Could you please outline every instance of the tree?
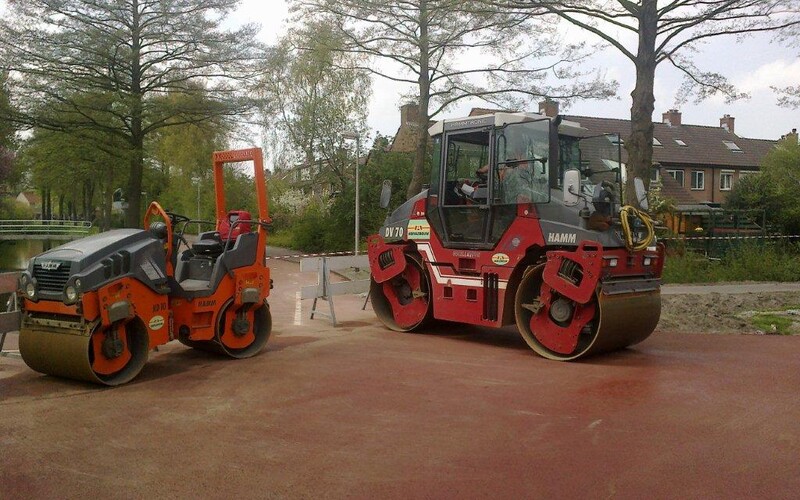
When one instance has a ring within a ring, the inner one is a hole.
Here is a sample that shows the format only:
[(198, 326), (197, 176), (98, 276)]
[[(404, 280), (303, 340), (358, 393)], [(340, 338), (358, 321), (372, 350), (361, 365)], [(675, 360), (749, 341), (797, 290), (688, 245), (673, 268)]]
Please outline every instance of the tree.
[[(692, 95), (698, 100), (719, 93), (732, 100), (742, 95), (719, 73), (702, 71), (693, 64), (690, 54), (704, 41), (721, 36), (743, 36), (754, 33), (783, 29), (798, 24), (797, 19), (786, 14), (786, 10), (795, 7), (794, 0), (649, 0), (490, 0), (494, 4), (515, 12), (526, 12), (534, 16), (555, 17), (589, 32), (622, 54), (632, 62), (635, 68), (636, 82), (632, 94), (631, 118), (632, 132), (624, 143), (628, 153), (628, 173), (630, 178), (639, 177), (649, 183), (653, 151), (654, 84), (656, 68), (662, 63), (669, 63), (686, 76), (679, 94), (679, 99), (685, 99)], [(639, 205), (632, 182), (626, 186), (626, 199), (628, 203)]]
[[(375, 59), (371, 64), (349, 65), (350, 69), (361, 69), (390, 80), (415, 86), (420, 120), (412, 177), (406, 193), (409, 197), (417, 193), (422, 186), (428, 145), (427, 122), (457, 101), (470, 97), (477, 97), (493, 102), (512, 95), (536, 98), (545, 96), (565, 100), (576, 97), (590, 97), (601, 98), (613, 95), (613, 88), (601, 83), (598, 75), (586, 82), (552, 86), (547, 84), (546, 75), (554, 74), (565, 81), (577, 81), (586, 74), (577, 68), (585, 55), (580, 45), (560, 45), (553, 41), (554, 32), (546, 26), (530, 27), (527, 22), (527, 15), (501, 11), (474, 1), (452, 0), (293, 0), (293, 10), (304, 18), (316, 18), (333, 26), (343, 41), (342, 51)], [(519, 40), (528, 33), (537, 33), (535, 44), (522, 53)], [(467, 59), (477, 61), (471, 65), (462, 62)]]
[[(259, 46), (254, 37), (258, 30), (249, 25), (237, 30), (225, 30), (220, 27), (224, 18), (240, 0), (127, 0), (123, 2), (92, 0), (8, 0), (9, 13), (0, 24), (0, 49), (11, 70), (21, 77), (15, 81), (17, 112), (11, 118), (25, 125), (64, 131), (95, 130), (123, 140), (129, 152), (127, 199), (130, 206), (126, 220), (127, 226), (138, 226), (145, 156), (145, 141), (161, 128), (205, 121), (214, 117), (239, 114), (246, 108), (241, 86), (232, 84), (248, 80), (253, 74), (253, 62)], [(168, 93), (194, 95), (201, 88), (208, 98), (179, 100), (172, 106), (157, 98)], [(82, 99), (87, 94), (102, 94), (108, 98), (95, 101)]]
[(744, 210), (765, 210), (767, 222), (779, 226), (785, 234), (797, 234), (800, 229), (800, 199), (797, 195), (800, 189), (800, 146), (794, 133), (783, 140), (764, 158), (760, 173), (739, 179), (726, 199), (726, 208)]
[(342, 188), (344, 184), (346, 160), (341, 153), (342, 133), (352, 131), (363, 132), (371, 89), (371, 82), (368, 74), (364, 71), (347, 67), (356, 64), (358, 57), (341, 52), (342, 41), (335, 28), (325, 23), (310, 21), (290, 30), (279, 42), (266, 59), (259, 84), (262, 111), (266, 128), (270, 133), (272, 150), (282, 167), (290, 167), (302, 162), (309, 165), (321, 160), (335, 176)]
[[(13, 148), (15, 131), (13, 125), (8, 121), (0, 120), (0, 185), (12, 178), (14, 159)], [(11, 106), (7, 86), (7, 73), (0, 70), (0, 116), (7, 115), (11, 113)]]

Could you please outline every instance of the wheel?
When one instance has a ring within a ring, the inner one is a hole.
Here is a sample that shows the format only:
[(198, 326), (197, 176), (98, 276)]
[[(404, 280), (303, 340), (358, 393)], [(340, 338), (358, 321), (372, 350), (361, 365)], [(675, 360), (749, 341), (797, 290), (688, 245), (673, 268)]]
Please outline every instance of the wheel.
[(542, 281), (543, 264), (527, 271), (519, 285), (515, 298), (515, 316), (518, 329), (528, 345), (537, 353), (545, 358), (562, 361), (575, 359), (587, 353), (597, 337), (599, 322), (599, 312), (596, 295), (586, 304), (579, 304), (564, 296), (559, 295)]
[(234, 358), (248, 358), (260, 352), (268, 340), (271, 333), (272, 321), (269, 306), (265, 301), (262, 305), (255, 309), (246, 305), (235, 311), (233, 301), (229, 299), (223, 307), (217, 321), (215, 342), (221, 349), (224, 354)]
[(418, 258), (406, 253), (406, 266), (402, 273), (380, 284), (371, 279), (370, 293), (373, 309), (380, 320), (389, 328), (396, 331), (409, 332), (424, 326), (432, 315), (431, 287), (428, 275)]
[(89, 357), (89, 363), (94, 376), (103, 384), (114, 386), (128, 382), (138, 375), (147, 361), (149, 349), (148, 340), (145, 330), (136, 321), (131, 321), (124, 324), (116, 323), (104, 328), (99, 324), (90, 336)]

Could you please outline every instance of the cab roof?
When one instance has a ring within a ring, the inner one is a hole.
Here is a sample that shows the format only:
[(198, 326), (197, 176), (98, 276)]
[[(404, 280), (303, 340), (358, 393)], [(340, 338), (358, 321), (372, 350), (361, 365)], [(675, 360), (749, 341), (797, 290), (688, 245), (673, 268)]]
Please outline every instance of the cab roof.
[[(446, 119), (435, 122), (428, 130), (431, 136), (439, 135), (446, 131), (474, 129), (480, 127), (502, 127), (509, 124), (538, 121), (543, 120), (552, 120), (552, 118), (540, 114), (524, 112), (498, 112), (491, 114), (451, 119)], [(590, 135), (589, 130), (584, 128), (577, 122), (562, 120), (559, 125), (559, 134), (578, 137), (585, 137)]]

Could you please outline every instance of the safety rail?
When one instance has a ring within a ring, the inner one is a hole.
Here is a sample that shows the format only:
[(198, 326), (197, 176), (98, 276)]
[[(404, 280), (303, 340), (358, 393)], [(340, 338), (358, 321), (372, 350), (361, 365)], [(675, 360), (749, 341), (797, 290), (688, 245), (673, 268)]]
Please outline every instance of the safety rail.
[(32, 233), (37, 234), (53, 232), (66, 233), (86, 233), (91, 229), (92, 223), (88, 221), (56, 220), (0, 220), (0, 234), (11, 233)]
[(18, 240), (44, 238), (68, 240), (83, 236), (89, 233), (93, 223), (86, 221), (58, 220), (0, 220), (0, 240)]
[(10, 293), (4, 308), (0, 309), (0, 356), (19, 357), (18, 351), (3, 351), (3, 348), (7, 333), (18, 331), (20, 320), (20, 316), (19, 307), (17, 301), (16, 290), (20, 272), (12, 272), (8, 273), (0, 273), (0, 297)]

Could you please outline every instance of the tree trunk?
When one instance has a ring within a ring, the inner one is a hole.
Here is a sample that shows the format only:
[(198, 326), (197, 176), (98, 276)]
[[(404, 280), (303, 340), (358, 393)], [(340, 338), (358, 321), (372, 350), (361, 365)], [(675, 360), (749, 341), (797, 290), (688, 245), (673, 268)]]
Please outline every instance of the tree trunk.
[(419, 15), (420, 34), (419, 73), (418, 83), (419, 91), (419, 100), (417, 141), (411, 180), (407, 192), (408, 199), (420, 192), (424, 180), (425, 164), (429, 137), (427, 132), (430, 94), (429, 51), (427, 5), (426, 0), (421, 0)]
[(639, 42), (636, 60), (636, 85), (632, 92), (631, 123), (631, 136), (624, 142), (628, 155), (624, 203), (640, 208), (640, 204), (635, 192), (634, 178), (639, 177), (644, 181), (645, 186), (649, 186), (650, 172), (652, 167), (653, 145), (653, 117), (655, 99), (654, 94), (654, 78), (656, 66), (655, 46), (657, 31), (657, 0), (643, 0), (639, 15)]
[(131, 81), (130, 96), (132, 104), (131, 113), (130, 141), (131, 149), (130, 169), (127, 190), (128, 209), (126, 213), (125, 222), (126, 227), (135, 228), (140, 226), (142, 178), (143, 174), (144, 154), (143, 109), (143, 95), (141, 87), (142, 74), (141, 61), (140, 20), (139, 4), (138, 0), (133, 0), (131, 5), (133, 13), (131, 67)]

